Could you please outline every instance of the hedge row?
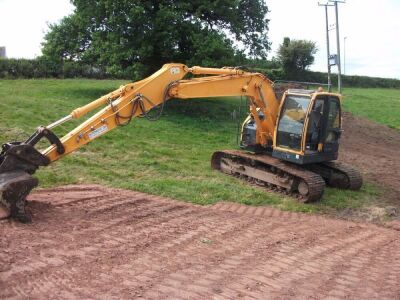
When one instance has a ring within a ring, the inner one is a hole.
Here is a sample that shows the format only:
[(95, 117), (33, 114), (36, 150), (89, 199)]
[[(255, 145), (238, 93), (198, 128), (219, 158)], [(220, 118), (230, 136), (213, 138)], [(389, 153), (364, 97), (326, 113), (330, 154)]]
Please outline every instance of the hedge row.
[(0, 78), (8, 78), (12, 79), (19, 78), (69, 78), (82, 77), (103, 79), (111, 77), (103, 69), (87, 65), (77, 62), (65, 62), (62, 64), (56, 63), (42, 58), (34, 59), (6, 59), (2, 58), (0, 61)]
[[(123, 71), (117, 70), (113, 67), (105, 68), (83, 64), (79, 62), (65, 62), (62, 64), (52, 62), (43, 58), (33, 59), (3, 59), (0, 59), (0, 78), (46, 78), (50, 77), (61, 78), (74, 78), (78, 77), (104, 79), (107, 78), (117, 78), (135, 80), (138, 75), (138, 69), (142, 69), (140, 65), (136, 66), (132, 66)], [(251, 67), (252, 70), (264, 73), (272, 80), (293, 80), (306, 82), (327, 83), (327, 74), (322, 72), (315, 72), (307, 71), (295, 74), (286, 74), (283, 69), (270, 69)], [(342, 76), (343, 86), (360, 87), (400, 88), (400, 80), (374, 77), (360, 76), (350, 76), (346, 75)], [(337, 81), (337, 75), (332, 73), (332, 82), (335, 87)]]
[[(372, 88), (400, 88), (400, 80), (396, 79), (373, 77), (353, 75), (342, 75), (342, 82), (343, 86), (353, 87)], [(319, 72), (307, 71), (295, 74), (289, 74), (285, 73), (283, 69), (256, 69), (258, 68), (254, 69), (265, 74), (273, 81), (278, 80), (290, 80), (306, 82), (321, 83), (327, 83), (327, 73)], [(337, 85), (337, 74), (332, 74), (331, 79), (332, 84), (335, 88)]]

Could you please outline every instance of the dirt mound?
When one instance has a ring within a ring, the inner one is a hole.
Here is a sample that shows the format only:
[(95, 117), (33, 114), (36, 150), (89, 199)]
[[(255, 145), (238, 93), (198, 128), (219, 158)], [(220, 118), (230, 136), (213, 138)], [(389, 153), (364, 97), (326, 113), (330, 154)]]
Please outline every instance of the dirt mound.
[(400, 186), (399, 182), (400, 172), (400, 161), (399, 157), (400, 149), (400, 135), (398, 131), (362, 118), (356, 117), (349, 113), (344, 113), (344, 132), (341, 142), (339, 159), (359, 168), (363, 173), (367, 180), (371, 181), (389, 188), (393, 190), (392, 197), (400, 203)]
[(61, 188), (39, 191), (30, 196), (29, 208), (33, 212), (35, 222), (31, 225), (24, 225), (8, 220), (0, 221), (0, 298), (63, 298), (84, 299), (99, 298), (191, 299), (284, 298), (318, 298), (330, 296), (342, 298), (398, 298), (400, 294), (400, 237), (398, 231), (369, 224), (359, 224), (315, 216), (281, 211), (267, 207), (252, 207), (229, 203), (219, 203), (210, 207), (203, 207), (136, 192), (91, 186), (68, 186)]

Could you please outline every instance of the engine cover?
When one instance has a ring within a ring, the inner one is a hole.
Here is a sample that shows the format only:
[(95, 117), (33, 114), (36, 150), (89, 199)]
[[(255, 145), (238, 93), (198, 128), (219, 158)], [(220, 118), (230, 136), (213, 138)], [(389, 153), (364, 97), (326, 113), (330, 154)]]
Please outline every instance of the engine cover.
[(242, 127), (242, 131), (241, 138), (240, 147), (243, 149), (248, 149), (252, 148), (256, 146), (256, 136), (257, 126), (253, 118), (247, 118)]

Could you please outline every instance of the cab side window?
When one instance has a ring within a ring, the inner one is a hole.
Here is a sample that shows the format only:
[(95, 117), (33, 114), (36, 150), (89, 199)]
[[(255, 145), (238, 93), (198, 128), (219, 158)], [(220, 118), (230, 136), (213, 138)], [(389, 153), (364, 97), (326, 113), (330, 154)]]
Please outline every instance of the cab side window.
[(330, 129), (339, 129), (340, 125), (340, 111), (339, 104), (337, 100), (331, 100), (329, 110), (328, 125)]
[(328, 124), (326, 142), (335, 142), (339, 139), (340, 131), (339, 133), (340, 127), (340, 105), (339, 100), (335, 98), (331, 98), (330, 101), (328, 119)]
[(312, 110), (311, 111), (310, 116), (307, 133), (306, 144), (306, 150), (311, 150), (316, 151), (321, 137), (321, 133), (323, 126), (323, 118), (325, 102), (325, 98), (316, 99)]

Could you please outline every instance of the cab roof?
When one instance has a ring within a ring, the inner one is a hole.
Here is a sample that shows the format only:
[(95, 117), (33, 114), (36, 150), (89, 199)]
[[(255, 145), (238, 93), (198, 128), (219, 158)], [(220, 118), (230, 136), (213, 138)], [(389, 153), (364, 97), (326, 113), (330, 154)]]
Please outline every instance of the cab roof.
[(288, 94), (301, 94), (310, 95), (316, 92), (316, 90), (299, 89), (288, 89)]

